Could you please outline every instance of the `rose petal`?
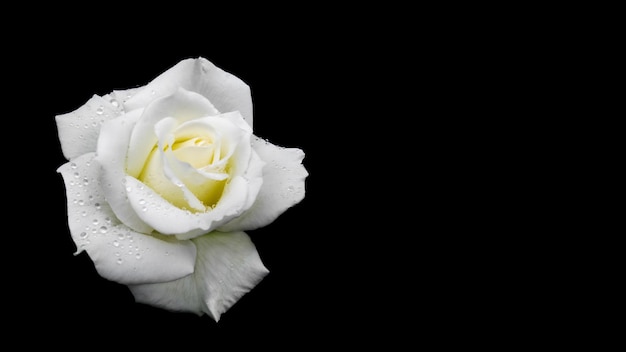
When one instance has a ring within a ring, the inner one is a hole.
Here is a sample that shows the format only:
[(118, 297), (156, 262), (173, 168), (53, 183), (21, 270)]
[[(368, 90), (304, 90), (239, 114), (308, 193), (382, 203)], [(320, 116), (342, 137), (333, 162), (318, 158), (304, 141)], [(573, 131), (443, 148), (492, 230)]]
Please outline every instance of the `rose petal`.
[(221, 112), (239, 111), (251, 127), (253, 120), (252, 100), (249, 86), (236, 76), (224, 71), (205, 59), (201, 58), (183, 60), (160, 75), (129, 99), (125, 104), (126, 108), (130, 110), (145, 106), (157, 98), (172, 94), (180, 87), (196, 92), (208, 98), (215, 107)]
[(142, 109), (138, 109), (107, 122), (103, 125), (101, 130), (97, 148), (98, 154), (96, 160), (102, 167), (100, 178), (106, 198), (117, 218), (133, 230), (143, 233), (150, 233), (153, 229), (139, 218), (129, 203), (126, 193), (126, 187), (123, 182), (126, 176), (125, 167), (125, 160), (124, 156), (128, 148), (128, 142), (134, 126), (142, 114)]
[(95, 151), (98, 137), (102, 123), (119, 115), (119, 111), (106, 100), (97, 95), (93, 95), (84, 105), (72, 112), (55, 116), (57, 126), (58, 134), (63, 154), (68, 161), (80, 155)]
[(177, 280), (169, 282), (128, 286), (137, 302), (175, 311), (193, 312), (199, 315), (206, 313), (216, 321), (246, 293), (256, 286), (269, 272), (262, 262), (254, 245), (245, 232), (235, 232), (229, 233), (213, 232), (193, 240), (198, 250), (195, 270), (193, 275)]
[(142, 187), (143, 183), (131, 176), (126, 176), (126, 185), (131, 191), (127, 192), (128, 199), (134, 210), (144, 222), (160, 233), (166, 235), (174, 235), (179, 239), (184, 240), (193, 238), (207, 233), (227, 222), (241, 213), (245, 205), (250, 190), (247, 181), (242, 177), (235, 177), (226, 188), (220, 201), (216, 207), (206, 212), (195, 213), (175, 207), (149, 187)]
[(120, 223), (107, 203), (99, 181), (99, 168), (94, 160), (94, 153), (88, 153), (74, 159), (58, 168), (65, 182), (68, 203), (67, 210), (70, 233), (78, 249), (77, 254), (86, 250), (99, 274), (104, 278), (124, 284), (139, 284), (168, 281), (182, 278), (193, 272), (196, 258), (196, 247), (192, 241), (179, 241), (172, 237), (142, 234), (132, 230)]
[(145, 161), (157, 142), (157, 137), (155, 133), (155, 125), (161, 120), (167, 117), (171, 117), (180, 123), (202, 117), (215, 115), (219, 113), (211, 103), (204, 97), (196, 93), (179, 88), (170, 95), (154, 101), (146, 107), (143, 114), (131, 136), (129, 147), (127, 163), (127, 173), (134, 177), (138, 177), (144, 166)]
[(267, 165), (263, 169), (263, 183), (254, 203), (243, 215), (218, 228), (221, 231), (240, 231), (251, 230), (268, 225), (289, 208), (300, 202), (305, 196), (305, 179), (309, 174), (301, 163), (305, 155), (302, 150), (297, 148), (285, 148), (274, 145), (253, 135), (253, 148)]

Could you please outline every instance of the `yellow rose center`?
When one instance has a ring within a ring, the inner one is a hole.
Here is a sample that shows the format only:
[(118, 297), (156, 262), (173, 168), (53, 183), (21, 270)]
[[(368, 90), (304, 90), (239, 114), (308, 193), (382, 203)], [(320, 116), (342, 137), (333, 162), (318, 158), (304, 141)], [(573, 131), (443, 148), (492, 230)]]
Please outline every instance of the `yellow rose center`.
[[(148, 157), (143, 169), (138, 178), (142, 182), (151, 188), (175, 206), (184, 209), (193, 210), (185, 196), (182, 187), (186, 187), (194, 195), (209, 209), (218, 202), (222, 195), (227, 179), (217, 180), (203, 177), (198, 173), (177, 173), (176, 165), (177, 161), (187, 167), (214, 173), (228, 173), (228, 164), (221, 163), (224, 152), (218, 143), (214, 143), (213, 137), (207, 135), (190, 137), (184, 135), (176, 136), (172, 145), (165, 145), (160, 151), (158, 145), (153, 148)], [(170, 173), (174, 173), (183, 184), (175, 184), (165, 171), (165, 167), (169, 167)], [(164, 166), (164, 162), (169, 164)]]

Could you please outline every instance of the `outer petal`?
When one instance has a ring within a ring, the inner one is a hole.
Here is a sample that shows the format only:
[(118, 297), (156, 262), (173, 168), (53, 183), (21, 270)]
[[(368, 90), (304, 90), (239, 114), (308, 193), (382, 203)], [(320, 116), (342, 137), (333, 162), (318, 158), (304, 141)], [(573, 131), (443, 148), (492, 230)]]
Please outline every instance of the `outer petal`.
[(118, 221), (111, 209), (107, 204), (98, 179), (99, 168), (94, 160), (94, 153), (87, 153), (61, 166), (58, 170), (65, 181), (68, 203), (68, 223), (72, 237), (78, 248), (77, 254), (86, 249), (99, 274), (104, 278), (124, 284), (139, 284), (168, 281), (182, 278), (193, 272), (196, 258), (196, 246), (190, 241), (178, 241), (171, 237), (147, 235), (133, 231)]
[(96, 151), (96, 146), (102, 123), (119, 115), (120, 113), (109, 101), (97, 95), (93, 95), (83, 106), (72, 112), (55, 116), (56, 120), (59, 139), (63, 153), (66, 159), (70, 160), (80, 155)]
[(222, 112), (239, 111), (251, 127), (253, 119), (252, 99), (249, 86), (237, 77), (219, 68), (204, 58), (183, 60), (168, 70), (164, 72), (126, 101), (125, 106), (127, 111), (146, 106), (155, 99), (174, 93), (179, 87), (196, 92), (208, 98), (215, 107)]
[(118, 118), (110, 121), (103, 125), (98, 143), (98, 154), (96, 161), (102, 166), (102, 170), (100, 174), (100, 179), (104, 185), (103, 189), (108, 203), (111, 207), (117, 218), (133, 230), (143, 233), (149, 233), (154, 229), (140, 219), (129, 203), (127, 196), (127, 187), (124, 183), (126, 174), (125, 169), (125, 157), (131, 133), (136, 122), (142, 114), (142, 109), (137, 109)]
[(242, 232), (225, 233), (215, 232), (199, 237), (193, 240), (198, 248), (198, 252), (194, 274), (184, 278), (170, 282), (129, 286), (137, 302), (143, 303), (170, 310), (192, 312), (200, 315), (204, 313), (209, 314), (214, 320), (218, 321), (221, 314), (225, 312), (243, 296), (258, 284), (269, 272), (262, 262), (254, 245), (246, 234)]
[(220, 231), (240, 231), (251, 230), (265, 226), (273, 221), (281, 214), (289, 208), (298, 203), (305, 197), (305, 180), (308, 174), (302, 163), (304, 156), (303, 150), (296, 148), (285, 148), (274, 145), (253, 135), (253, 147), (260, 157), (267, 163), (263, 170), (263, 183), (254, 203), (249, 210), (239, 217), (219, 228)]

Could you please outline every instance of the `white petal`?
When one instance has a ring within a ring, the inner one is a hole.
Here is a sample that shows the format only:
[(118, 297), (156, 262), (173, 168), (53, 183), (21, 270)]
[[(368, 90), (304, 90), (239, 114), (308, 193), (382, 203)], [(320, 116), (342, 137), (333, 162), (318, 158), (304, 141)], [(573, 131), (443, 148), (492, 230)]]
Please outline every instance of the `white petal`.
[(78, 249), (77, 253), (86, 250), (99, 274), (104, 278), (124, 284), (139, 284), (168, 281), (182, 278), (193, 272), (196, 258), (196, 247), (192, 241), (179, 241), (172, 237), (147, 235), (133, 231), (120, 222), (106, 202), (102, 188), (98, 180), (99, 167), (94, 160), (94, 153), (87, 153), (59, 167), (58, 171), (64, 178), (68, 203), (67, 208), (69, 230)]
[(235, 177), (226, 188), (218, 205), (213, 209), (203, 213), (195, 213), (175, 207), (155, 192), (149, 187), (143, 187), (143, 183), (130, 176), (126, 176), (126, 187), (132, 191), (126, 193), (130, 204), (142, 220), (160, 233), (166, 235), (173, 235), (182, 240), (190, 239), (205, 234), (222, 225), (243, 212), (250, 189), (248, 182), (242, 177)]
[(143, 303), (169, 310), (191, 312), (201, 315), (205, 313), (211, 316), (216, 321), (246, 293), (256, 286), (269, 272), (262, 262), (254, 245), (246, 234), (242, 232), (223, 233), (219, 232), (214, 232), (207, 235), (199, 237), (193, 240), (198, 250), (194, 274), (184, 278), (170, 282), (129, 286), (137, 302)]
[(282, 213), (302, 200), (305, 194), (305, 180), (308, 174), (302, 163), (304, 156), (303, 150), (296, 148), (285, 148), (277, 146), (253, 136), (253, 148), (266, 164), (263, 170), (263, 183), (254, 203), (244, 214), (230, 222), (218, 228), (221, 231), (250, 230), (265, 226), (272, 222)]
[(196, 92), (208, 98), (217, 109), (223, 112), (240, 111), (243, 116), (250, 126), (253, 126), (252, 100), (249, 86), (237, 77), (219, 68), (204, 58), (183, 60), (157, 77), (126, 102), (126, 108), (131, 110), (140, 107), (145, 107), (154, 99), (174, 93), (179, 87)]
[(175, 119), (179, 124), (184, 122), (202, 117), (214, 115), (219, 113), (212, 104), (205, 98), (198, 94), (178, 88), (170, 95), (154, 101), (144, 109), (144, 113), (138, 122), (130, 140), (127, 167), (128, 174), (134, 177), (138, 177), (148, 156), (157, 142), (157, 137), (155, 133), (155, 125), (164, 118), (171, 117)]
[(63, 154), (68, 161), (80, 155), (95, 151), (98, 137), (102, 123), (119, 115), (119, 111), (106, 100), (97, 95), (93, 95), (84, 105), (72, 112), (55, 116), (56, 120), (59, 139)]
[(100, 175), (100, 180), (104, 186), (103, 188), (106, 198), (117, 218), (133, 230), (143, 233), (150, 233), (153, 229), (139, 218), (130, 205), (126, 193), (126, 185), (123, 183), (126, 177), (125, 164), (125, 156), (128, 149), (128, 144), (133, 127), (142, 114), (142, 108), (122, 115), (118, 118), (109, 121), (102, 126), (101, 135), (99, 139), (97, 148), (98, 154), (96, 160), (102, 167), (102, 171)]

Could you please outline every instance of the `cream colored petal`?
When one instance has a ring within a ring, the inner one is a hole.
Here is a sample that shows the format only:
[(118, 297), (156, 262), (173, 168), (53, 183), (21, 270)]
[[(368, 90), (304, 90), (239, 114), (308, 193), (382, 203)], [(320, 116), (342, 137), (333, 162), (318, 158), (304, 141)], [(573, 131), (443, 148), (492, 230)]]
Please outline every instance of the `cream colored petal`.
[(218, 112), (212, 104), (205, 98), (198, 94), (179, 88), (170, 95), (155, 100), (145, 108), (143, 114), (131, 136), (128, 155), (127, 166), (127, 173), (134, 177), (138, 177), (148, 156), (158, 141), (155, 131), (155, 125), (164, 118), (174, 118), (179, 124), (191, 120), (199, 118), (218, 114)]
[(231, 180), (229, 185), (225, 189), (224, 194), (216, 207), (205, 212), (193, 213), (187, 210), (183, 210), (173, 205), (162, 197), (149, 187), (144, 187), (143, 183), (130, 176), (126, 176), (126, 185), (133, 191), (127, 193), (129, 202), (142, 221), (149, 225), (161, 234), (168, 235), (173, 235), (182, 240), (190, 239), (207, 233), (222, 225), (243, 212), (243, 208), (246, 204), (247, 196), (250, 191), (248, 183), (243, 177), (237, 177)]

